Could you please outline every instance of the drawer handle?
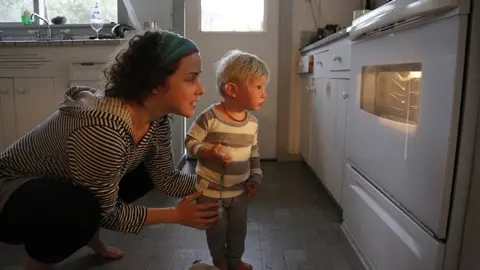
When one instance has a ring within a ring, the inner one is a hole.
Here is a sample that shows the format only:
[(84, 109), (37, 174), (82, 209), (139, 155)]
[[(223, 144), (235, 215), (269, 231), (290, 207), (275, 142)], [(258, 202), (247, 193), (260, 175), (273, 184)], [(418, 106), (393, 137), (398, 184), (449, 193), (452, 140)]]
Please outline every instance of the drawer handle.
[(341, 57), (336, 55), (333, 55), (333, 61), (341, 61)]

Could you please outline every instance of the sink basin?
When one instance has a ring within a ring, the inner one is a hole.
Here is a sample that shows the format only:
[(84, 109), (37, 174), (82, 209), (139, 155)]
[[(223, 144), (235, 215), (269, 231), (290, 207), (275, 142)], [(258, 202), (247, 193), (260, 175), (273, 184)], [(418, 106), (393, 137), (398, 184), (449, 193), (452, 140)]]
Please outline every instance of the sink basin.
[(60, 37), (42, 37), (36, 38), (36, 41), (43, 42), (55, 41), (59, 41), (64, 40), (63, 38), (59, 36)]

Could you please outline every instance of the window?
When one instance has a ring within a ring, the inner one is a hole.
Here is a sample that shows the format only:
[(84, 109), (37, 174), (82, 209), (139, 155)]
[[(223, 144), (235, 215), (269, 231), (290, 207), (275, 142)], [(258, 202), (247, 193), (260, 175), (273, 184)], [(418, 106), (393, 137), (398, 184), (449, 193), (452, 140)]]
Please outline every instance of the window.
[[(66, 24), (89, 24), (92, 10), (95, 6), (96, 0), (27, 0), (23, 1), (19, 0), (0, 0), (0, 4), (2, 7), (0, 10), (0, 23), (21, 23), (21, 17), (22, 9), (26, 4), (32, 12), (35, 12), (45, 17), (45, 6), (50, 20), (57, 16), (64, 16), (67, 20)], [(118, 9), (117, 0), (98, 0), (99, 8), (100, 8), (104, 19), (104, 23), (117, 22), (118, 20)], [(38, 6), (38, 10), (34, 10), (33, 6)]]
[(417, 125), (419, 114), (419, 100), (421, 88), (422, 68), (421, 63), (407, 63), (403, 64), (399, 64), (375, 66), (367, 66), (362, 68), (362, 78), (360, 107), (367, 112), (392, 121), (413, 125)]
[[(0, 0), (0, 23), (9, 22), (21, 22), (21, 14), (22, 10), (23, 2), (18, 0)], [(30, 1), (25, 1), (26, 4), (32, 7), (33, 7), (33, 1), (35, 0), (28, 0)]]
[(265, 0), (201, 0), (201, 32), (264, 32), (265, 12)]

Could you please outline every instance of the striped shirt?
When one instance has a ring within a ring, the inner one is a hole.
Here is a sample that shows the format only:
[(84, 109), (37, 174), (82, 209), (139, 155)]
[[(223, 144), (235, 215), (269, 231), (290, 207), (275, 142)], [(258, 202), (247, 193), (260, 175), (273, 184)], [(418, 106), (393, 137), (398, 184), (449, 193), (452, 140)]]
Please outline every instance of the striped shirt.
[[(215, 103), (200, 113), (190, 128), (185, 141), (186, 148), (192, 156), (197, 157), (201, 149), (208, 149), (213, 147), (217, 144), (221, 144), (225, 148), (220, 153), (231, 157), (233, 162), (223, 165), (216, 159), (203, 160), (199, 158), (196, 169), (196, 172), (200, 180), (196, 190), (202, 191), (205, 196), (215, 198), (220, 198), (220, 190), (222, 190), (222, 198), (229, 198), (241, 195), (244, 191), (244, 184), (246, 180), (253, 180), (260, 184), (262, 177), (262, 171), (260, 165), (260, 158), (257, 141), (258, 127), (258, 121), (253, 115), (249, 114), (244, 122), (240, 123), (233, 123), (226, 121), (219, 116), (215, 109)], [(223, 175), (223, 186), (221, 181), (222, 173)]]
[(132, 170), (143, 161), (156, 188), (167, 195), (180, 198), (196, 193), (197, 176), (179, 171), (175, 168), (171, 146), (171, 132), (168, 118), (154, 121), (140, 142), (136, 143), (131, 128), (131, 119), (129, 111), (120, 99), (104, 97), (104, 92), (84, 87), (72, 87), (65, 92), (65, 100), (55, 113), (0, 154), (0, 212), (11, 194), (22, 184), (32, 179), (43, 177), (61, 181), (70, 181), (76, 185), (88, 188), (99, 200), (102, 215), (101, 226), (108, 229), (126, 233), (138, 234), (146, 221), (147, 208), (139, 205), (127, 204), (118, 199), (118, 183), (126, 173)]

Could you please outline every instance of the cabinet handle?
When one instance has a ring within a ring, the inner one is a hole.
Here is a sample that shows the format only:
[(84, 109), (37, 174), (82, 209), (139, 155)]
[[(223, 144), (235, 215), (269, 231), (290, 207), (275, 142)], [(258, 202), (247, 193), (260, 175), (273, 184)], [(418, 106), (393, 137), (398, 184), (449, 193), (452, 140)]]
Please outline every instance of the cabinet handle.
[(18, 88), (16, 92), (22, 94), (26, 92), (26, 90), (22, 88)]
[(8, 89), (4, 88), (1, 88), (0, 90), (0, 94), (8, 94), (9, 93)]
[(322, 62), (319, 60), (316, 61), (317, 65), (322, 66)]
[(341, 59), (341, 57), (336, 55), (333, 55), (333, 61), (340, 61)]
[(347, 99), (349, 96), (349, 94), (345, 92), (343, 92), (342, 95), (343, 99)]

